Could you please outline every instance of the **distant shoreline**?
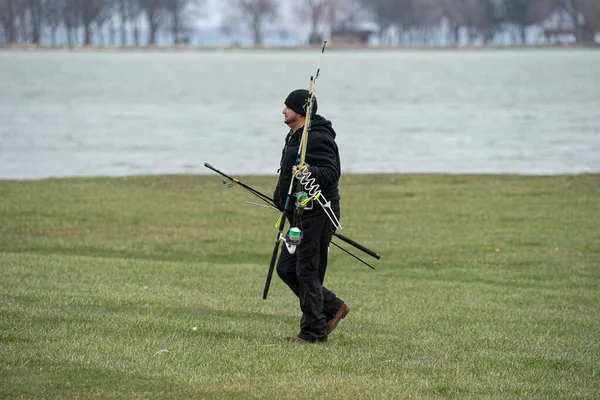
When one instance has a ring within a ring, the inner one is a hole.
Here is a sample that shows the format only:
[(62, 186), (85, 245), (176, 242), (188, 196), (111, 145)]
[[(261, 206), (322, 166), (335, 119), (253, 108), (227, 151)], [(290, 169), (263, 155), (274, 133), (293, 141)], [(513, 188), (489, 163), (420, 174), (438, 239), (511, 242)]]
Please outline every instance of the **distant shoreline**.
[[(192, 46), (188, 45), (172, 46), (127, 46), (113, 45), (105, 46), (97, 45), (85, 46), (79, 45), (71, 47), (66, 45), (54, 46), (40, 46), (28, 44), (20, 44), (12, 45), (0, 44), (0, 51), (58, 51), (81, 52), (199, 52), (250, 51), (265, 52), (286, 51), (312, 51), (321, 49), (321, 45), (281, 46), (263, 46), (259, 47), (247, 46)], [(475, 51), (498, 50), (536, 50), (553, 49), (562, 50), (585, 49), (600, 49), (600, 44), (586, 43), (588, 44), (547, 44), (525, 45), (470, 45), (466, 46), (416, 45), (381, 46), (355, 45), (328, 45), (328, 51)]]

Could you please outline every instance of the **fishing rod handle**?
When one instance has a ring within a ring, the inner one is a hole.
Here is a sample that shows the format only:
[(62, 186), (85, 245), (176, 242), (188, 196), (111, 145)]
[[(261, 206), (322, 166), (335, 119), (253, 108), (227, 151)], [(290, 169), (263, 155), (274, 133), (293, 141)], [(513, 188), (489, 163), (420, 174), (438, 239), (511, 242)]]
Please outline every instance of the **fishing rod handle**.
[(333, 235), (337, 237), (347, 243), (357, 248), (375, 258), (379, 260), (381, 257), (381, 255), (367, 248), (353, 240), (347, 237), (336, 232), (335, 231)]
[(266, 300), (267, 298), (274, 269), (279, 247), (280, 240), (279, 239), (279, 232), (278, 234), (278, 239), (276, 243), (273, 251), (271, 260), (263, 292), (263, 300)]
[(206, 162), (205, 161), (204, 165), (207, 169), (208, 168), (224, 177), (235, 183), (241, 184), (240, 183), (237, 179), (236, 179), (230, 176), (225, 173), (214, 167), (210, 164)]
[(281, 240), (284, 227), (287, 216), (287, 212), (284, 210), (280, 218), (276, 240), (270, 263), (267, 276), (265, 283), (263, 294), (263, 300), (266, 300), (269, 290), (271, 281), (277, 258), (279, 247)]
[(228, 176), (225, 174), (221, 171), (214, 167), (210, 164), (206, 162), (204, 164), (205, 167), (210, 169), (224, 176)]

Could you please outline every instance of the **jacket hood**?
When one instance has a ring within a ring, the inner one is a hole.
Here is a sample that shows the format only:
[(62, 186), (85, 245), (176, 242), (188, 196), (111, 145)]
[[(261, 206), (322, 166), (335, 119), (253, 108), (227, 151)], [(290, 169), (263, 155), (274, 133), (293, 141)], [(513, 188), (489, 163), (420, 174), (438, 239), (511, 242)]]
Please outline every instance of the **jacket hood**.
[[(335, 139), (337, 135), (332, 125), (331, 121), (328, 120), (320, 115), (317, 114), (311, 121), (311, 132), (318, 132), (327, 134), (334, 139)], [(293, 133), (297, 134), (297, 138), (292, 140), (299, 140), (303, 131), (304, 125), (295, 132), (290, 132), (286, 141), (286, 142)]]
[(311, 131), (317, 131), (327, 133), (334, 139), (336, 138), (336, 133), (332, 126), (332, 122), (318, 114), (311, 120)]

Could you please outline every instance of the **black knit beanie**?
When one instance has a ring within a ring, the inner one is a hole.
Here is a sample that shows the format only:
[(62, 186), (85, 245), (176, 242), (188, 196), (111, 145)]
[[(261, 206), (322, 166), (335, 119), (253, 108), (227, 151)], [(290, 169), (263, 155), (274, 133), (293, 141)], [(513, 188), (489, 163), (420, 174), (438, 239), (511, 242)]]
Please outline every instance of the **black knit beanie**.
[[(289, 94), (284, 102), (286, 106), (298, 114), (306, 117), (306, 108), (308, 105), (309, 91), (305, 89), (299, 89), (293, 91)], [(313, 95), (313, 101), (312, 116), (316, 115), (318, 106), (316, 96)]]

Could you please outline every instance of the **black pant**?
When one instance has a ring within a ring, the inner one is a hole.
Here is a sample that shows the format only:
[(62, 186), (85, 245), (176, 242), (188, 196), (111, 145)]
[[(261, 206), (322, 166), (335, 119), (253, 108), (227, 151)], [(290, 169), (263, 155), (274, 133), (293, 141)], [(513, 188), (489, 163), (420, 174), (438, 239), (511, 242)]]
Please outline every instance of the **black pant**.
[[(331, 319), (344, 303), (333, 292), (322, 286), (327, 266), (327, 260), (330, 241), (335, 230), (333, 225), (325, 213), (302, 219), (300, 226), (303, 236), (302, 240), (293, 255), (289, 253), (285, 245), (282, 246), (282, 251), (277, 264), (277, 272), (279, 276), (290, 288), (300, 300), (300, 307), (303, 314), (301, 320), (299, 337), (308, 341), (323, 341), (327, 340), (326, 327), (326, 322)], [(339, 212), (335, 214), (339, 217)]]

